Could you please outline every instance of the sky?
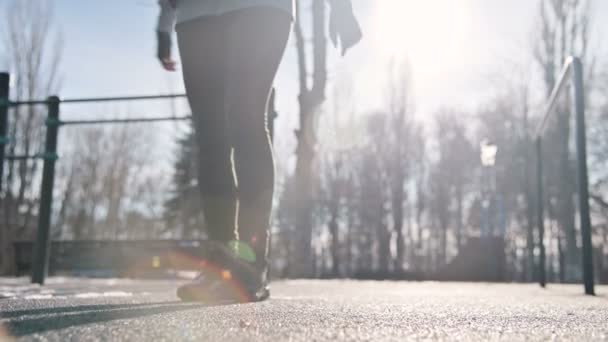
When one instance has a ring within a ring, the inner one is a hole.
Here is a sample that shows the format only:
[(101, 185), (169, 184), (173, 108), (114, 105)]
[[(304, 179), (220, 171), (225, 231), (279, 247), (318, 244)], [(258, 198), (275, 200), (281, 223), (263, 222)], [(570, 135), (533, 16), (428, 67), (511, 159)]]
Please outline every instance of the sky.
[[(330, 64), (331, 76), (347, 75), (369, 94), (359, 105), (363, 111), (382, 103), (383, 79), (388, 58), (395, 51), (409, 55), (414, 70), (417, 101), (422, 108), (433, 107), (433, 103), (459, 101), (484, 87), (480, 79), (485, 77), (484, 70), (492, 70), (494, 65), (503, 63), (500, 59), (512, 58), (511, 46), (528, 47), (527, 37), (532, 28), (535, 0), (425, 0), (354, 0), (365, 34), (365, 40), (344, 59), (339, 59), (334, 50)], [(154, 0), (111, 0), (100, 2), (64, 0), (56, 0), (58, 5), (56, 14), (66, 41), (63, 68), (64, 80), (62, 90), (63, 97), (151, 93), (183, 90), (180, 73), (172, 75), (162, 71), (154, 58), (154, 36), (153, 31), (158, 10)], [(292, 111), (297, 82), (297, 73), (293, 44), (291, 44), (275, 84), (281, 93), (279, 107), (285, 111)], [(406, 49), (390, 47), (407, 45)]]
[[(359, 113), (363, 113), (381, 109), (386, 97), (386, 79), (389, 61), (396, 56), (407, 56), (412, 65), (416, 115), (423, 120), (428, 120), (436, 109), (446, 106), (473, 108), (480, 105), (496, 90), (491, 85), (495, 77), (509, 76), (515, 66), (524, 73), (533, 71), (531, 57), (538, 0), (352, 0), (363, 28), (365, 39), (344, 58), (340, 58), (335, 50), (331, 50), (329, 66), (330, 89), (333, 83), (350, 82), (357, 93), (354, 105)], [(55, 19), (64, 39), (62, 70), (63, 79), (60, 94), (63, 98), (152, 94), (184, 91), (180, 73), (168, 73), (162, 70), (155, 58), (155, 25), (158, 9), (155, 0), (116, 0), (94, 1), (56, 0)], [(280, 114), (277, 124), (277, 149), (280, 155), (294, 151), (293, 131), (297, 122), (297, 68), (293, 39), (289, 46), (275, 82), (278, 92), (277, 106)], [(64, 109), (67, 117), (101, 116), (116, 111), (123, 113), (144, 113), (148, 116), (167, 115), (168, 104), (120, 104)], [(608, 0), (595, 0), (593, 6), (595, 40), (593, 44), (600, 52), (607, 46), (606, 35), (597, 34), (608, 30)], [(159, 128), (159, 135), (165, 138), (164, 144), (169, 147), (175, 136), (176, 125), (165, 125)], [(180, 107), (186, 113), (188, 108)]]

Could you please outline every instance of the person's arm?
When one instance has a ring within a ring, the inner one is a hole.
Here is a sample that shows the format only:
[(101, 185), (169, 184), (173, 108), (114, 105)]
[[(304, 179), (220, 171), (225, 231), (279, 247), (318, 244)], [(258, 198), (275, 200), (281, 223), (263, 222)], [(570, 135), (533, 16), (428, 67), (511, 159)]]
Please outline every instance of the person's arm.
[(359, 24), (354, 14), (351, 0), (327, 0), (331, 8), (329, 30), (331, 40), (336, 47), (340, 44), (342, 49), (342, 55), (345, 55), (347, 51), (358, 43), (362, 38), (362, 32)]
[(160, 12), (156, 33), (157, 35), (157, 57), (165, 69), (169, 71), (175, 71), (175, 62), (172, 58), (172, 50), (171, 52), (172, 44), (171, 37), (173, 33), (176, 19), (176, 0), (159, 0)]

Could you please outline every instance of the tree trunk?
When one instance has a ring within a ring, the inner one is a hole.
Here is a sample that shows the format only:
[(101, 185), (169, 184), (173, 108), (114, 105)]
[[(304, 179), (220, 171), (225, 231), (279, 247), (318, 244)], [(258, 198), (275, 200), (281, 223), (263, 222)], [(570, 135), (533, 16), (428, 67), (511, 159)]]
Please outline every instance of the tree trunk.
[(380, 216), (377, 228), (377, 236), (378, 246), (377, 250), (378, 256), (379, 274), (380, 272), (381, 277), (388, 277), (390, 258), (390, 243), (391, 235), (385, 223), (383, 222)]
[(570, 118), (569, 111), (563, 111), (559, 116), (559, 120), (558, 124), (561, 138), (559, 144), (559, 178), (558, 217), (560, 228), (563, 232), (566, 244), (564, 254), (565, 259), (564, 268), (564, 276), (566, 281), (577, 281), (577, 270), (580, 269), (576, 239), (574, 197), (574, 185), (576, 182), (570, 164), (569, 136), (570, 128), (569, 122)]
[(299, 16), (295, 25), (295, 33), (297, 48), (300, 85), (299, 107), (300, 115), (300, 126), (296, 133), (298, 144), (296, 152), (297, 159), (295, 172), (296, 204), (296, 237), (298, 242), (293, 254), (294, 258), (291, 270), (291, 277), (309, 277), (313, 276), (311, 241), (312, 231), (313, 193), (314, 177), (312, 168), (315, 155), (315, 149), (316, 141), (314, 129), (314, 116), (325, 99), (325, 92), (327, 77), (326, 65), (327, 51), (327, 40), (325, 34), (325, 0), (313, 0), (312, 12), (313, 28), (313, 55), (314, 67), (312, 88), (308, 88), (308, 78), (306, 56), (306, 47)]
[(563, 250), (563, 246), (561, 234), (559, 226), (558, 225), (557, 246), (557, 254), (559, 266), (559, 281), (560, 283), (564, 283), (566, 278), (565, 275), (566, 271), (565, 258), (565, 254)]
[(339, 257), (339, 241), (337, 209), (337, 203), (332, 203), (332, 206), (336, 207), (332, 208), (331, 219), (329, 223), (329, 227), (331, 236), (331, 244), (332, 266), (332, 276), (336, 278), (340, 276), (339, 266), (340, 262)]
[(393, 215), (393, 227), (397, 234), (397, 257), (395, 261), (395, 272), (400, 273), (403, 269), (403, 260), (405, 247), (404, 245), (403, 222), (403, 206), (404, 192), (401, 180), (398, 180), (396, 184), (394, 184), (393, 195), (392, 207)]
[[(532, 192), (532, 184), (535, 182), (531, 182), (533, 175), (530, 165), (533, 163), (533, 159), (531, 155), (533, 146), (530, 138), (529, 129), (528, 116), (527, 95), (524, 99), (525, 103), (523, 122), (524, 138), (524, 149), (523, 153), (524, 161), (524, 187), (523, 192), (525, 197), (526, 209), (526, 223), (527, 227), (526, 244), (526, 268), (525, 281), (530, 282), (534, 281), (535, 269), (534, 251), (535, 245), (534, 237), (535, 219), (535, 205)], [(543, 241), (539, 241), (539, 245), (543, 243)]]
[(462, 184), (456, 184), (456, 198), (457, 204), (456, 221), (457, 219), (456, 228), (457, 252), (459, 253), (461, 249), (462, 245), (463, 225), (463, 193)]
[(439, 259), (438, 262), (438, 266), (442, 266), (446, 264), (447, 258), (447, 235), (448, 225), (447, 218), (443, 217), (440, 217), (440, 236), (439, 251), (438, 255)]
[[(14, 226), (8, 224), (0, 229), (0, 247), (2, 252), (0, 254), (0, 275), (14, 275), (16, 272), (15, 253), (13, 243), (15, 241), (14, 232)], [(5, 198), (4, 201), (7, 203), (1, 203), (0, 212), (3, 215), (0, 215), (0, 219), (6, 218), (5, 223), (9, 223), (7, 213), (10, 199)]]

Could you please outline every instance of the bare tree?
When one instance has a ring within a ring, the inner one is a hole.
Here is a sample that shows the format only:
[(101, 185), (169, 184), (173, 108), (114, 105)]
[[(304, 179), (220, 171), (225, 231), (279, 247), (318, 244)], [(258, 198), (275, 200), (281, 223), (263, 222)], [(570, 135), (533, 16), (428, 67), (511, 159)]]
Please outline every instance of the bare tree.
[(72, 151), (64, 156), (63, 161), (67, 174), (61, 175), (64, 182), (61, 207), (59, 211), (61, 216), (60, 222), (64, 237), (75, 239), (108, 239), (147, 238), (160, 235), (164, 226), (162, 207), (166, 199), (161, 195), (167, 192), (165, 181), (154, 166), (156, 161), (152, 153), (154, 148), (151, 137), (145, 134), (146, 130), (131, 126), (123, 126), (118, 128), (98, 127), (83, 129), (74, 136)]
[[(9, 70), (15, 80), (11, 95), (15, 100), (36, 99), (45, 98), (59, 89), (59, 63), (61, 58), (62, 44), (61, 34), (57, 31), (51, 1), (41, 0), (12, 0), (3, 5), (4, 11), (2, 42), (8, 57)], [(3, 220), (0, 231), (1, 268), (2, 272), (12, 272), (13, 254), (12, 244), (15, 239), (21, 238), (30, 239), (35, 218), (37, 203), (36, 178), (39, 173), (39, 164), (37, 160), (23, 159), (18, 161), (8, 160), (6, 179), (2, 180), (5, 185), (5, 192), (1, 194), (2, 204), (0, 219)], [(44, 108), (33, 106), (15, 108), (11, 110), (9, 132), (11, 139), (8, 146), (8, 155), (31, 155), (41, 152), (44, 128)]]
[(423, 129), (422, 125), (418, 125), (418, 128), (414, 130), (412, 142), (412, 160), (414, 164), (413, 172), (415, 179), (415, 188), (416, 190), (415, 205), (416, 247), (411, 249), (411, 260), (415, 271), (420, 272), (424, 269), (423, 260), (424, 252), (423, 254), (424, 239), (423, 232), (425, 228), (423, 224), (423, 218), (428, 206), (427, 180), (428, 172), (426, 150), (426, 142), (427, 138)]
[[(312, 275), (312, 252), (311, 248), (313, 201), (314, 177), (312, 168), (315, 155), (316, 140), (314, 122), (321, 105), (325, 99), (325, 91), (327, 83), (327, 52), (326, 21), (326, 8), (325, 0), (311, 0), (312, 28), (312, 49), (308, 50), (302, 26), (301, 2), (297, 1), (297, 16), (294, 28), (298, 60), (300, 94), (299, 98), (299, 128), (296, 132), (298, 143), (296, 151), (295, 188), (297, 194), (295, 231), (298, 243), (294, 251), (291, 266), (292, 276), (306, 277)], [(309, 50), (313, 60), (312, 85), (309, 81), (308, 63)]]
[(396, 272), (402, 271), (405, 251), (404, 228), (404, 208), (409, 200), (407, 195), (406, 188), (410, 175), (413, 160), (412, 155), (413, 131), (414, 127), (412, 118), (413, 110), (413, 89), (411, 65), (407, 59), (402, 61), (394, 61), (390, 64), (389, 71), (388, 94), (388, 113), (389, 117), (387, 131), (390, 141), (388, 145), (386, 156), (387, 160), (389, 185), (391, 189), (391, 209), (393, 229), (396, 233), (396, 240), (397, 254), (395, 262)]
[(366, 118), (368, 143), (359, 151), (360, 156), (357, 167), (357, 176), (359, 180), (358, 203), (358, 209), (361, 223), (358, 239), (359, 276), (370, 275), (374, 273), (374, 264), (376, 264), (378, 273), (383, 276), (387, 276), (391, 263), (390, 242), (393, 235), (392, 227), (388, 223), (388, 213), (389, 191), (384, 153), (387, 143), (386, 137), (387, 117), (384, 113), (374, 113)]
[(433, 225), (435, 228), (432, 233), (439, 241), (438, 251), (426, 250), (430, 253), (436, 252), (435, 267), (441, 266), (447, 262), (447, 239), (448, 229), (451, 217), (450, 206), (451, 199), (450, 194), (448, 159), (449, 149), (449, 143), (444, 138), (447, 134), (448, 126), (446, 122), (448, 117), (443, 115), (436, 116), (437, 126), (438, 160), (434, 164), (428, 178), (430, 200), (429, 213), (433, 218)]
[[(328, 142), (320, 145), (319, 172), (320, 180), (319, 195), (323, 208), (322, 212), (326, 217), (328, 230), (331, 237), (329, 248), (332, 262), (331, 276), (340, 277), (341, 255), (341, 238), (343, 227), (348, 233), (349, 227), (344, 227), (343, 223), (348, 214), (347, 199), (347, 191), (349, 175), (352, 164), (350, 157), (353, 151), (352, 140), (356, 130), (353, 119), (355, 109), (353, 104), (354, 100), (350, 79), (347, 78), (337, 82), (332, 95), (332, 112), (327, 114), (326, 126), (329, 131), (326, 135)], [(351, 248), (348, 243), (345, 248)]]
[(448, 230), (451, 224), (455, 222), (454, 233), (456, 241), (456, 250), (459, 251), (462, 245), (464, 237), (464, 204), (467, 187), (471, 182), (471, 175), (475, 165), (474, 149), (467, 135), (466, 129), (462, 121), (464, 114), (444, 109), (436, 117), (437, 129), (438, 159), (431, 176), (432, 209), (439, 225), (439, 237), (438, 266), (447, 262), (448, 252)]

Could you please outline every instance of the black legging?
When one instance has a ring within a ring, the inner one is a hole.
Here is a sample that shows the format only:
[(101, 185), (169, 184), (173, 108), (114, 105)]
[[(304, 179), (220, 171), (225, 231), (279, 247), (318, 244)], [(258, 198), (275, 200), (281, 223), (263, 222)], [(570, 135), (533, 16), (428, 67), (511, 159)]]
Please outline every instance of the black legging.
[(199, 184), (203, 199), (203, 211), (207, 222), (209, 239), (225, 242), (238, 240), (251, 246), (256, 253), (258, 265), (265, 266), (268, 252), (269, 228), (274, 186), (274, 164), (266, 117), (268, 96), (289, 36), (291, 19), (288, 14), (275, 9), (263, 7), (255, 7), (213, 17), (205, 17), (178, 25), (176, 29), (178, 36), (185, 85), (193, 114), (198, 145), (199, 169)]

